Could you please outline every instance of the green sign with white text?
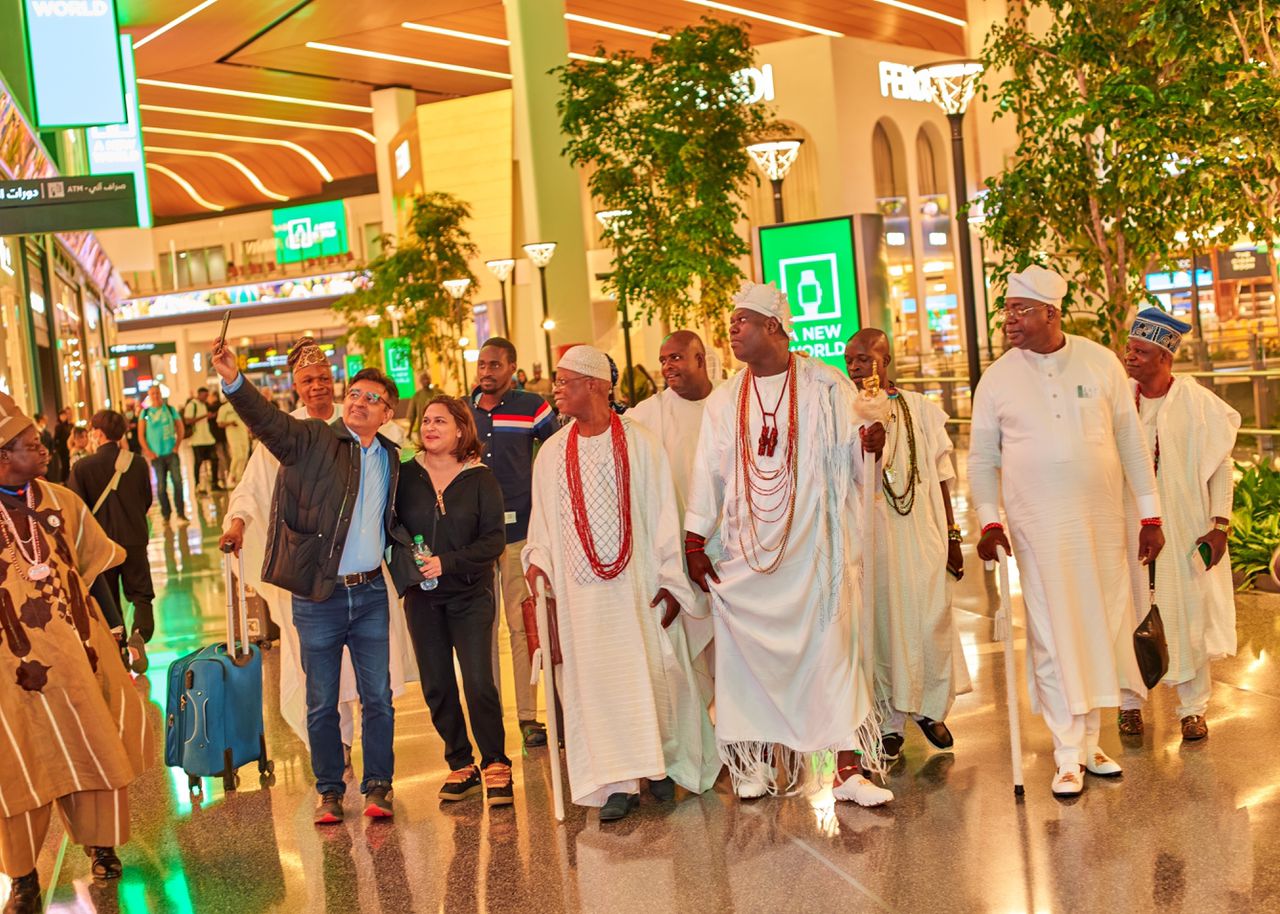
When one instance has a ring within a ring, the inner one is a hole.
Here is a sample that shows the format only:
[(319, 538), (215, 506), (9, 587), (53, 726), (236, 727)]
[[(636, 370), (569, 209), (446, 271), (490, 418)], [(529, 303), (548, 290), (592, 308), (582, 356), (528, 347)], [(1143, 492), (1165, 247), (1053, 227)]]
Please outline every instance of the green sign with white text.
[(344, 358), (345, 377), (348, 383), (360, 371), (365, 367), (365, 355), (362, 353), (347, 353)]
[(758, 232), (758, 246), (763, 282), (772, 282), (787, 295), (793, 318), (791, 350), (803, 350), (843, 371), (845, 342), (860, 326), (852, 217), (829, 219), (761, 227)]
[(342, 200), (337, 200), (273, 210), (273, 230), (276, 242), (278, 263), (292, 263), (327, 256), (349, 253), (345, 206)]
[(414, 393), (414, 375), (412, 363), (410, 340), (403, 337), (393, 337), (382, 340), (382, 352), (385, 371), (396, 384), (398, 397), (402, 399), (410, 399)]

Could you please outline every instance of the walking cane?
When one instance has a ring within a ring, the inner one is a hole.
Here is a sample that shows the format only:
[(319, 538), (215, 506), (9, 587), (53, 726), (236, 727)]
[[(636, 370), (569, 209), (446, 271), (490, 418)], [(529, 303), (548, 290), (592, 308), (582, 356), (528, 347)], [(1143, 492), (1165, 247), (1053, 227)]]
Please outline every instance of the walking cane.
[(863, 452), (862, 514), (863, 518), (863, 568), (861, 625), (859, 636), (861, 640), (863, 664), (874, 699), (875, 673), (874, 645), (875, 641), (874, 619), (875, 585), (874, 577), (875, 563), (875, 531), (876, 525), (875, 498), (881, 465), (872, 453)]
[(998, 546), (1000, 607), (995, 617), (995, 637), (1002, 641), (1005, 673), (1006, 699), (1008, 705), (1012, 770), (1015, 796), (1021, 798), (1024, 794), (1022, 756), (1014, 650), (1012, 606), (1008, 556), (1002, 547)]
[[(552, 775), (552, 788), (554, 809), (557, 821), (563, 822), (565, 818), (561, 769), (559, 723), (556, 712), (557, 705), (553, 651), (545, 582), (540, 576), (535, 582), (536, 609), (541, 667), (544, 677), (544, 685), (548, 709), (548, 746)], [(534, 683), (536, 687), (538, 667), (534, 665)]]

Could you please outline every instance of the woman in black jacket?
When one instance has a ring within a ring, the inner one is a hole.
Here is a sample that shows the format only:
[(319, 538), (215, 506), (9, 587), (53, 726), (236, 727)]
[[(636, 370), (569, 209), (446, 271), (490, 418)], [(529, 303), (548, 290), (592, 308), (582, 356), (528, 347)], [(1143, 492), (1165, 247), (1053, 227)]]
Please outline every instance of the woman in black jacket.
[[(487, 806), (513, 804), (511, 761), (505, 754), (502, 712), (492, 664), (493, 626), (496, 620), (495, 563), (505, 549), (505, 510), (501, 489), (492, 472), (480, 462), (482, 449), (470, 411), (462, 400), (441, 396), (427, 404), (420, 430), (422, 449), (413, 461), (403, 466), (396, 496), (396, 512), (411, 537), (422, 536), (432, 556), (416, 564), (413, 550), (400, 544), (393, 547), (393, 577), (404, 598), (407, 621), (419, 668), (424, 696), (434, 724), (445, 744), (451, 774), (439, 791), (440, 800), (461, 800), (481, 791), (482, 780), (467, 733), (454, 670), (454, 653), (461, 669), (471, 726), (480, 752)], [(423, 590), (421, 585), (432, 578), (439, 583), (433, 590)]]

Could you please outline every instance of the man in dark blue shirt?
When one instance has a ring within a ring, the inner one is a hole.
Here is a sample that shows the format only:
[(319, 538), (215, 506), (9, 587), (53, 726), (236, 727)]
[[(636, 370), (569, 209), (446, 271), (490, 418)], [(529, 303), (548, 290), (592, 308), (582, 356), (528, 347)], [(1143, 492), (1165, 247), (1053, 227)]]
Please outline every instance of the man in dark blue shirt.
[[(546, 441), (557, 429), (552, 409), (541, 396), (517, 388), (514, 381), (517, 358), (515, 346), (505, 338), (492, 338), (483, 343), (477, 363), (477, 386), (469, 401), (484, 451), (483, 461), (495, 473), (505, 500), (507, 546), (498, 566), (504, 611), (510, 635), (513, 670), (521, 735), (527, 747), (546, 746), (546, 730), (537, 719), (536, 691), (530, 684), (530, 667), (521, 604), (528, 593), (519, 556), (526, 540), (531, 502), (532, 466), (536, 442)], [(494, 621), (493, 664), (496, 675), (498, 670), (498, 624)]]

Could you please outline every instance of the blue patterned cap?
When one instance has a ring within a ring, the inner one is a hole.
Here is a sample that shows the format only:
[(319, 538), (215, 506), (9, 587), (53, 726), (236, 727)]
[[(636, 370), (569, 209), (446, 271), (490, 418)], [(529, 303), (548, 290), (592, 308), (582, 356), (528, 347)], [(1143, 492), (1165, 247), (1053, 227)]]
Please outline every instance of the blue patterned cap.
[(1176, 353), (1184, 334), (1192, 329), (1191, 325), (1177, 319), (1159, 308), (1149, 307), (1138, 313), (1130, 329), (1130, 337), (1148, 341), (1171, 353)]

